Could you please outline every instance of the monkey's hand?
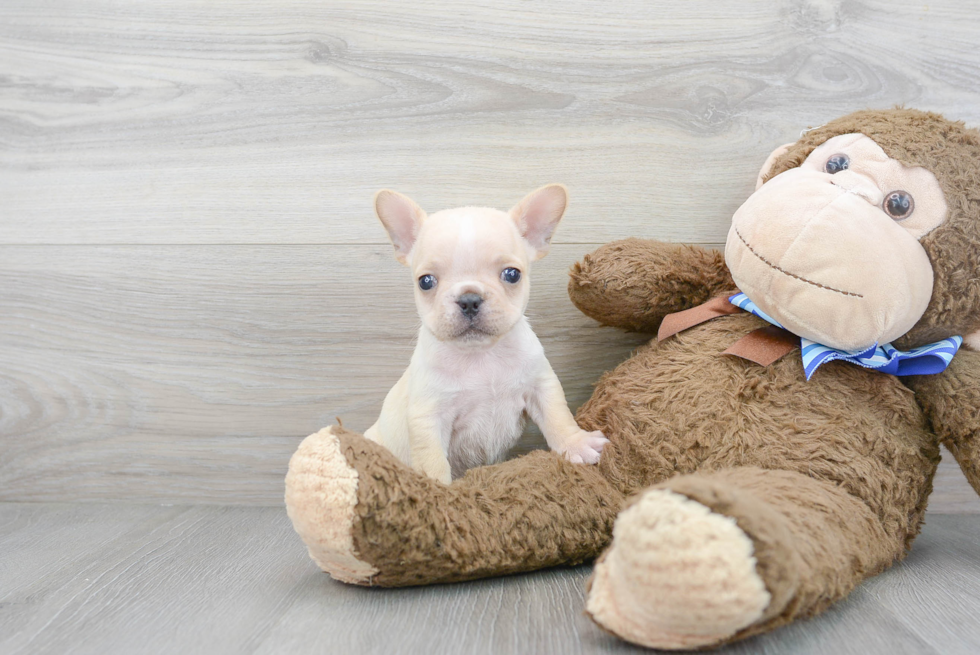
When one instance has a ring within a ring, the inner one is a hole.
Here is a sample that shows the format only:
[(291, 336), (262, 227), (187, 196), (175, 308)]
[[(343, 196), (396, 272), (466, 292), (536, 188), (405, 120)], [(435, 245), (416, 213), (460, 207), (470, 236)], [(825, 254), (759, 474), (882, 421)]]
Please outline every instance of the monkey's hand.
[(604, 324), (632, 331), (656, 333), (664, 316), (696, 306), (724, 293), (736, 293), (736, 288), (724, 260), (723, 253), (698, 247), (631, 238), (603, 245), (571, 268), (568, 291), (571, 300), (582, 312)]
[(980, 353), (961, 348), (945, 371), (939, 374), (924, 376), (911, 376), (905, 379), (908, 386), (914, 390), (919, 404), (926, 413), (936, 433), (954, 456), (971, 485), (980, 495)]

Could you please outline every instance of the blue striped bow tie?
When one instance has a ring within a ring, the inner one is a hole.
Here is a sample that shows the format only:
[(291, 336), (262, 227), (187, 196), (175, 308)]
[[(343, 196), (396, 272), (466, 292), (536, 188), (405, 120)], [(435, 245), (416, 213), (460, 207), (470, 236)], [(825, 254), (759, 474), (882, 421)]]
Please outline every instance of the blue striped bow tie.
[[(803, 362), (806, 379), (809, 380), (818, 367), (827, 362), (835, 360), (847, 361), (869, 369), (898, 376), (936, 374), (945, 370), (962, 343), (963, 339), (958, 335), (907, 351), (899, 351), (890, 344), (876, 345), (861, 352), (849, 352), (832, 348), (800, 337)], [(766, 321), (780, 328), (784, 327), (763, 312), (742, 292), (728, 298), (730, 303), (761, 318)]]

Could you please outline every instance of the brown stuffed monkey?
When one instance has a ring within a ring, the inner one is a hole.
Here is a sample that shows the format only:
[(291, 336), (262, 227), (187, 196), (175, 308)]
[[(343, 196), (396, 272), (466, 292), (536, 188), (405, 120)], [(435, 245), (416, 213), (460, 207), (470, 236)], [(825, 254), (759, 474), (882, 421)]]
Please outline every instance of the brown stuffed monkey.
[(592, 398), (578, 412), (579, 425), (610, 438), (597, 467), (571, 464), (552, 452), (539, 451), (501, 464), (471, 470), (449, 486), (421, 476), (372, 441), (342, 428), (327, 428), (303, 441), (290, 463), (285, 487), (288, 513), (316, 563), (340, 581), (362, 585), (398, 586), (465, 580), (597, 559), (585, 610), (602, 628), (634, 643), (660, 648), (708, 648), (818, 613), (905, 555), (921, 526), (942, 442), (949, 447), (977, 492), (980, 487), (980, 134), (935, 114), (900, 109), (857, 112), (808, 131), (799, 141), (776, 150), (763, 167), (757, 189), (735, 214), (725, 253), (632, 238), (603, 246), (572, 269), (569, 293), (577, 307), (603, 324), (661, 335), (599, 380)]

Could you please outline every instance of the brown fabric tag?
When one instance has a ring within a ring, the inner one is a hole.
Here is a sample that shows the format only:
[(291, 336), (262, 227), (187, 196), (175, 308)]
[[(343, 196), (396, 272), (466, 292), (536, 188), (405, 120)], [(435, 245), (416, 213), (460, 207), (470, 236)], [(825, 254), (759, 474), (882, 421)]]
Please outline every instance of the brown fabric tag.
[(723, 353), (736, 356), (756, 363), (763, 366), (767, 366), (780, 359), (800, 346), (800, 338), (786, 330), (777, 326), (771, 325), (753, 331), (740, 339)]
[(668, 315), (664, 318), (658, 331), (658, 341), (664, 340), (680, 332), (720, 316), (738, 313), (744, 311), (729, 302), (727, 296), (719, 296), (693, 308)]

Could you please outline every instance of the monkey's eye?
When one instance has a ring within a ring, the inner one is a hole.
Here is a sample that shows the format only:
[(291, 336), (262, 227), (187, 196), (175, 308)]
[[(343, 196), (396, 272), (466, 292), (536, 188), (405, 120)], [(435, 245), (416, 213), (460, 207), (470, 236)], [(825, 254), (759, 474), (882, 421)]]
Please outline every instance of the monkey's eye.
[(849, 168), (849, 158), (846, 154), (835, 154), (829, 158), (825, 165), (825, 171), (830, 174), (835, 174), (841, 171)]
[(906, 218), (912, 214), (914, 210), (914, 201), (912, 197), (908, 192), (899, 190), (889, 193), (885, 198), (882, 205), (885, 212), (891, 217), (896, 220), (901, 220)]
[(511, 284), (515, 284), (521, 279), (521, 274), (519, 270), (515, 268), (510, 267), (504, 269), (501, 274), (501, 279), (505, 282)]
[(418, 280), (418, 284), (420, 289), (424, 291), (431, 290), (436, 284), (436, 278), (432, 275), (427, 274), (422, 276)]

